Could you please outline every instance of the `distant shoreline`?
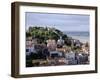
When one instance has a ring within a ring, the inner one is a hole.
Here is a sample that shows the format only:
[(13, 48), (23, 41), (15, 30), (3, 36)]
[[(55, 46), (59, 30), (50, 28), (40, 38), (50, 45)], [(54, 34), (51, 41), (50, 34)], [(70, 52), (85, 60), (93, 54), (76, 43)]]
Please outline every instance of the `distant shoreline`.
[(68, 35), (67, 36), (74, 38), (72, 39), (81, 40), (79, 41), (83, 43), (90, 42), (89, 37), (89, 32), (82, 32), (76, 31), (78, 32), (63, 32)]
[(72, 37), (74, 39), (81, 40), (79, 41), (83, 43), (90, 42), (89, 37), (77, 36), (69, 36)]

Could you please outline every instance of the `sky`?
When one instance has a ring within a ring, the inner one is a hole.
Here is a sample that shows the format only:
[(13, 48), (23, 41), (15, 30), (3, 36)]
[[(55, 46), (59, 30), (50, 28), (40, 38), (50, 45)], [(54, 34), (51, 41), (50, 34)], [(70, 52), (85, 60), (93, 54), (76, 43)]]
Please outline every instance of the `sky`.
[(58, 14), (48, 13), (38, 13), (30, 12), (26, 12), (25, 15), (25, 25), (27, 30), (30, 26), (41, 26), (46, 27), (44, 26), (51, 27), (55, 27), (55, 28), (60, 30), (63, 31), (89, 31), (89, 15), (85, 15), (73, 14), (62, 14), (56, 13)]

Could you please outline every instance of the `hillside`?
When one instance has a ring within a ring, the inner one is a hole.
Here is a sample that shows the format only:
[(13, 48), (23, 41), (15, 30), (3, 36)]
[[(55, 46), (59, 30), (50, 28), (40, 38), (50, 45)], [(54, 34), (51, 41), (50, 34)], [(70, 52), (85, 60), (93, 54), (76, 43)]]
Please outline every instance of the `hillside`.
[(34, 27), (29, 27), (29, 28), (26, 32), (26, 37), (33, 36), (31, 37), (35, 38), (39, 39), (40, 44), (42, 42), (44, 42), (45, 44), (46, 40), (51, 39), (55, 39), (57, 41), (61, 36), (63, 40), (69, 39), (68, 38), (68, 36), (61, 31), (57, 29), (48, 27), (44, 27), (32, 26)]

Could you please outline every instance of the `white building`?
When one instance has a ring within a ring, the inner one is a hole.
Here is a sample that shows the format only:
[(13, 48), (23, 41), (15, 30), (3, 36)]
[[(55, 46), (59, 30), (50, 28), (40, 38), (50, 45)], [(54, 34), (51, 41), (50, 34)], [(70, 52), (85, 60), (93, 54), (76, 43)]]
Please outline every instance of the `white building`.
[(35, 47), (34, 46), (37, 41), (34, 39), (31, 38), (33, 37), (29, 37), (27, 38), (26, 39), (26, 55), (30, 55), (32, 52), (36, 52), (35, 49)]
[(75, 59), (75, 53), (71, 51), (71, 52), (65, 54), (66, 59)]
[(61, 36), (60, 38), (57, 42), (58, 45), (63, 45), (64, 43), (64, 41)]

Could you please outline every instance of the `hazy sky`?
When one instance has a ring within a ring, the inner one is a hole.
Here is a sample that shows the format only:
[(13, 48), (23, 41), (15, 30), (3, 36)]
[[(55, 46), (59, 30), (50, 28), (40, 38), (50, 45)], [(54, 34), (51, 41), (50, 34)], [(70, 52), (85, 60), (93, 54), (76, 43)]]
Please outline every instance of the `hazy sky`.
[(26, 27), (27, 30), (29, 26), (43, 26), (54, 27), (62, 31), (89, 31), (89, 15), (82, 15), (68, 14), (52, 14), (48, 13), (50, 14), (46, 13), (32, 13), (26, 12), (25, 17), (25, 18), (26, 23), (25, 21), (26, 25), (25, 23)]

